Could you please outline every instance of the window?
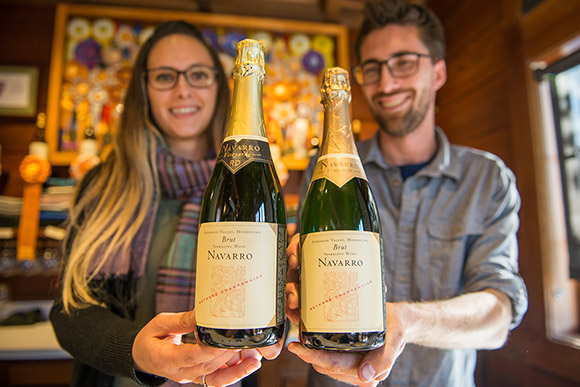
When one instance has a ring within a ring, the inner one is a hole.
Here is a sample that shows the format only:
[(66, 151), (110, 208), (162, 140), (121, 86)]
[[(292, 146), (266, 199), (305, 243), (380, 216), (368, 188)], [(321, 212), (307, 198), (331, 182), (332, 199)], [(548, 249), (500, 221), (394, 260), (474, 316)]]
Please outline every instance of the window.
[(539, 172), (538, 187), (540, 211), (540, 221), (542, 244), (542, 270), (543, 276), (547, 335), (550, 340), (562, 343), (576, 348), (580, 348), (580, 257), (580, 50), (573, 54), (535, 72), (539, 96), (539, 104), (537, 109), (532, 108), (532, 116), (541, 117), (537, 122), (540, 128), (534, 132), (539, 135), (536, 148), (538, 155), (536, 168)]
[(550, 97), (553, 114), (554, 126), (557, 142), (558, 156), (560, 168), (569, 258), (570, 278), (580, 279), (580, 50), (575, 53), (557, 62), (537, 74), (541, 82), (549, 84)]

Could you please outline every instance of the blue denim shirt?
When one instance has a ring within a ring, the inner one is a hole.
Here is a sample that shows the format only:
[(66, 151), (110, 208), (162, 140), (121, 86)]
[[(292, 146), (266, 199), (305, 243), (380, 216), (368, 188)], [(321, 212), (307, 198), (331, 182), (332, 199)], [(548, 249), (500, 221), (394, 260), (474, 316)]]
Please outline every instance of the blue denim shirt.
[[(387, 287), (387, 302), (440, 300), (492, 288), (504, 293), (511, 299), (513, 315), (511, 329), (520, 323), (528, 305), (526, 287), (518, 271), (518, 248), (516, 235), (519, 225), (520, 198), (513, 173), (499, 158), (487, 152), (450, 144), (443, 132), (436, 127), (438, 148), (433, 160), (415, 174), (403, 180), (399, 168), (386, 162), (379, 149), (378, 136), (358, 144), (358, 151), (379, 209), (382, 228), (385, 263), (385, 280)], [(443, 350), (408, 344), (396, 362), (388, 379), (380, 386), (473, 386), (476, 361), (476, 350)], [(338, 386), (342, 385), (312, 371), (309, 386)], [(305, 197), (315, 160), (310, 165), (302, 184), (301, 198)]]

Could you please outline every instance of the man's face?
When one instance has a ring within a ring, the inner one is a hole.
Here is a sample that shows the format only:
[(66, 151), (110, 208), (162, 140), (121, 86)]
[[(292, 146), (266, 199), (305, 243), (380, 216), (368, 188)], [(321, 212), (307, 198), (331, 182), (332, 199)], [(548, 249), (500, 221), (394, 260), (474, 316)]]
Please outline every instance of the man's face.
[[(382, 64), (380, 80), (374, 84), (361, 86), (364, 95), (371, 110), (381, 129), (387, 134), (394, 137), (401, 137), (423, 125), (433, 126), (434, 116), (435, 93), (444, 83), (446, 79), (445, 62), (439, 59), (435, 62), (429, 57), (422, 56), (418, 58), (417, 71), (408, 77), (401, 78), (392, 76), (386, 65)], [(365, 38), (361, 47), (361, 64), (371, 60), (384, 61), (397, 54), (404, 53), (430, 54), (427, 48), (419, 38), (417, 28), (412, 26), (389, 25), (372, 32)]]

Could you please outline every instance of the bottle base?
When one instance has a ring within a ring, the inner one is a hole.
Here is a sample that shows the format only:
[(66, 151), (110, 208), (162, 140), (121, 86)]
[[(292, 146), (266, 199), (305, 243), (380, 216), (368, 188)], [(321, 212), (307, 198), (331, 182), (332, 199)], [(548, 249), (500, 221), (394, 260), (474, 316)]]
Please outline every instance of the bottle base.
[(285, 326), (286, 325), (282, 324), (274, 327), (241, 330), (227, 329), (218, 329), (199, 326), (197, 328), (198, 333), (197, 337), (200, 342), (206, 345), (219, 348), (230, 349), (239, 349), (256, 348), (270, 346), (276, 344), (283, 338)]
[(311, 349), (343, 352), (360, 351), (367, 351), (382, 347), (385, 340), (385, 331), (379, 332), (338, 333), (300, 332), (301, 340), (304, 346)]

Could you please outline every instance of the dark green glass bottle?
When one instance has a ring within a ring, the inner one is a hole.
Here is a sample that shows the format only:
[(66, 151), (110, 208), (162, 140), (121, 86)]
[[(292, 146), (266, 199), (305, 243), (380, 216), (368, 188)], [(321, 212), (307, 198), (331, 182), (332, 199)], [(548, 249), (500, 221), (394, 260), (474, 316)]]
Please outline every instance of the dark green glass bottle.
[(381, 232), (378, 210), (356, 149), (350, 124), (350, 89), (347, 72), (343, 69), (337, 67), (326, 70), (321, 90), (325, 113), (323, 139), (320, 153), (304, 203), (300, 223), (301, 245), (300, 299), (301, 305), (300, 338), (308, 348), (341, 351), (369, 350), (384, 345), (386, 321)]
[(196, 305), (195, 309), (198, 340), (207, 345), (223, 348), (248, 348), (268, 346), (279, 342), (283, 336), (285, 319), (286, 243), (286, 218), (283, 194), (271, 157), (264, 124), (262, 105), (262, 88), (264, 73), (264, 56), (261, 43), (247, 39), (238, 43), (234, 71), (234, 93), (229, 127), (202, 202), (198, 243), (196, 282)]

